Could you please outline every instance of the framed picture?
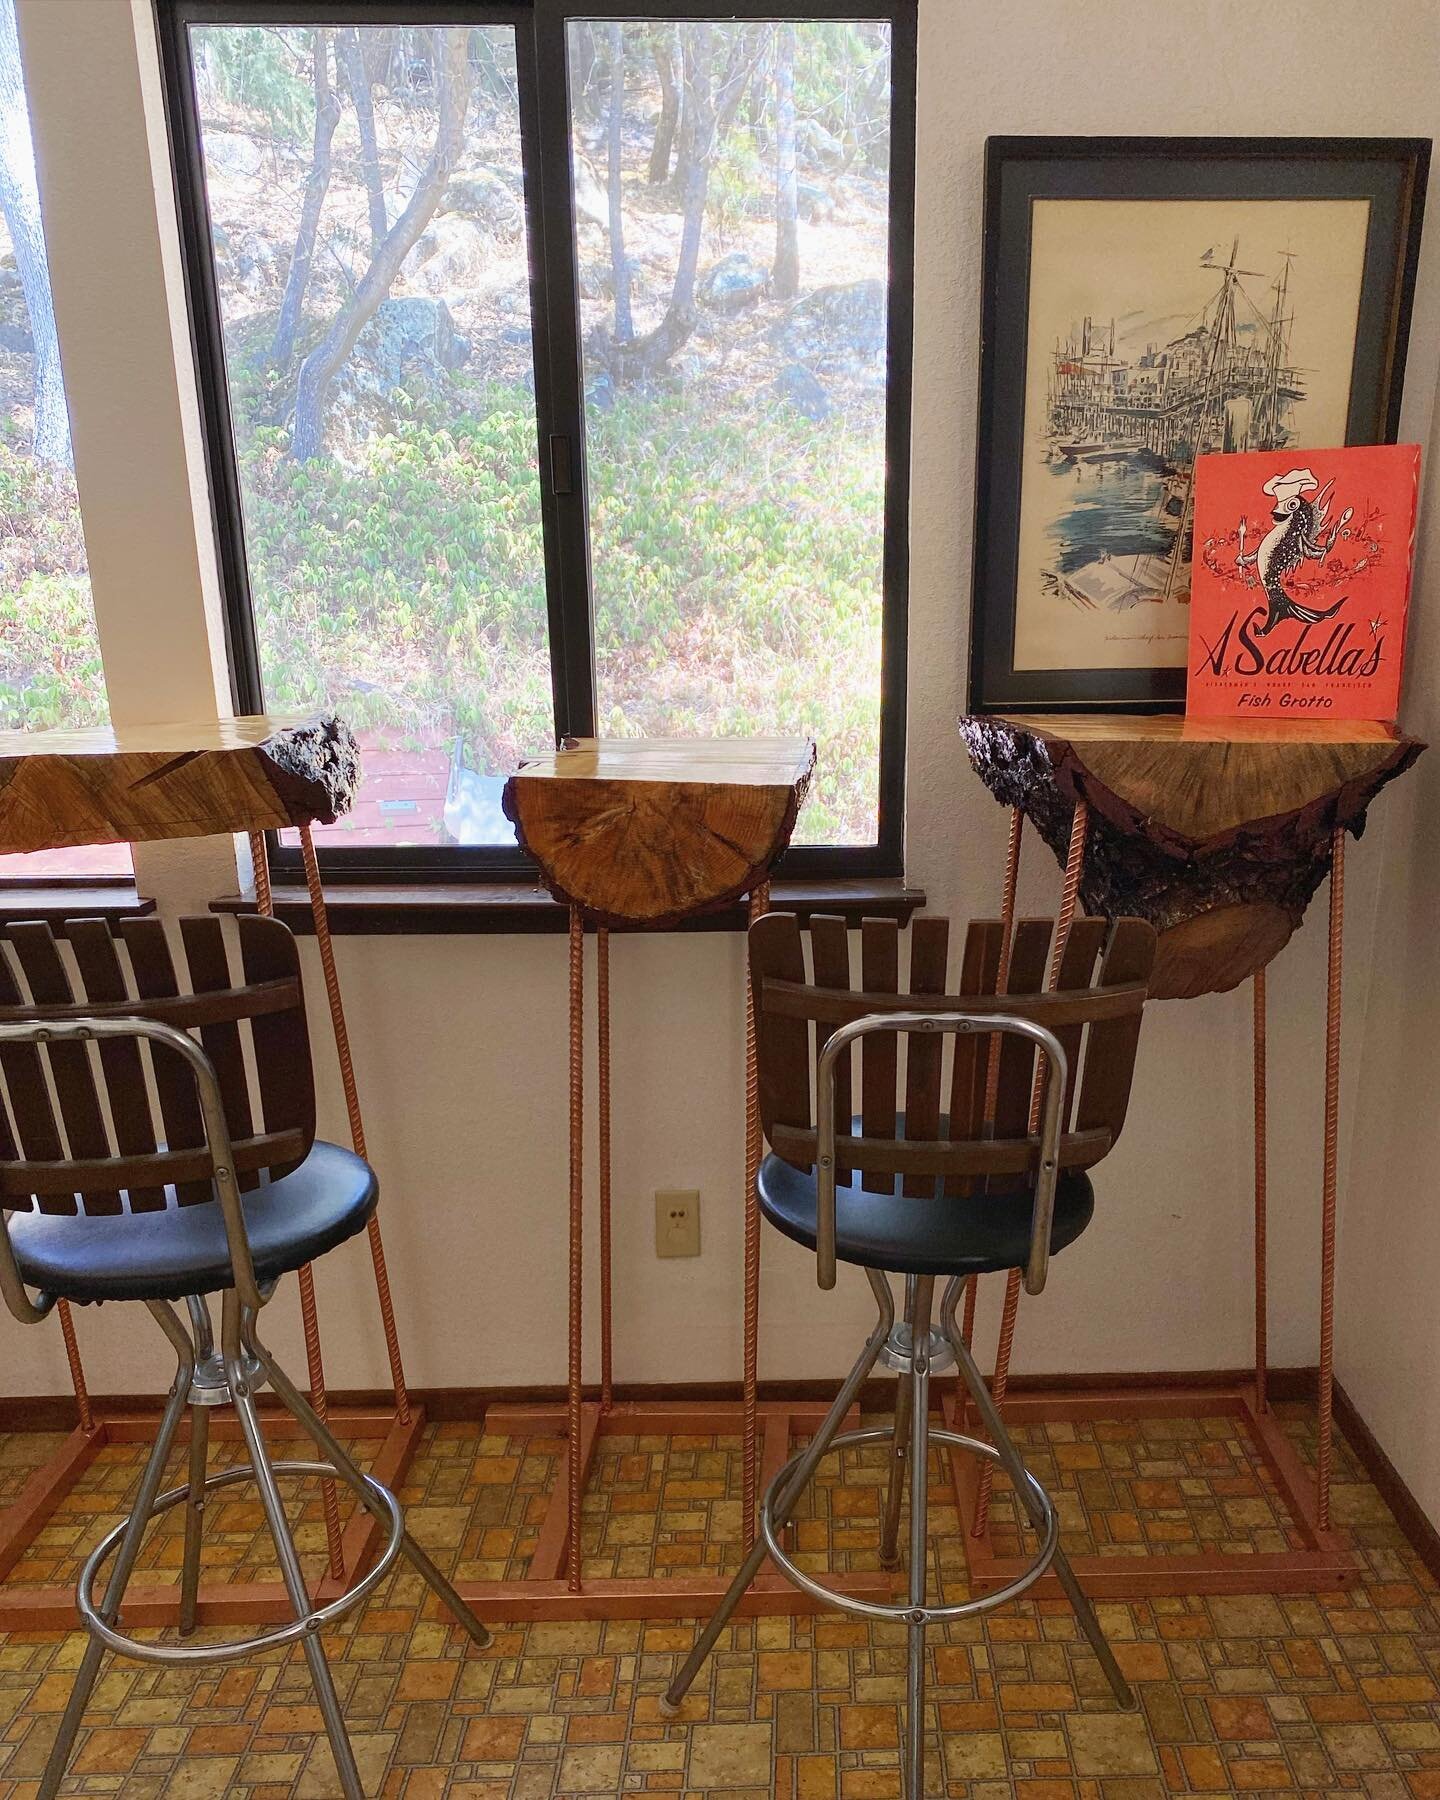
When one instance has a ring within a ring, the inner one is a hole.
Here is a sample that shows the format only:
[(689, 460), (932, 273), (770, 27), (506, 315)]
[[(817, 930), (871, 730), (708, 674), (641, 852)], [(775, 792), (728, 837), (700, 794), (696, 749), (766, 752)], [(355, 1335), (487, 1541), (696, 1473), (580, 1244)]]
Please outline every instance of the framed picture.
[(1194, 458), (1205, 453), (1394, 441), (1430, 152), (1428, 139), (1001, 138), (988, 140), (970, 704), (971, 710), (1180, 710), (1185, 691)]

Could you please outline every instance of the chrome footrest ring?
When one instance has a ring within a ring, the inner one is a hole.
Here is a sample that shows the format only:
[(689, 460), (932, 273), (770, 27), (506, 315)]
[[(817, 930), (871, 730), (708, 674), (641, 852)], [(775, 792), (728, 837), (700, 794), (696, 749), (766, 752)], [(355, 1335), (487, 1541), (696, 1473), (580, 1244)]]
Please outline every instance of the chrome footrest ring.
[[(366, 1597), (389, 1571), (401, 1549), (404, 1532), (403, 1515), (397, 1498), (378, 1482), (364, 1476), (369, 1491), (388, 1518), (388, 1540), (371, 1569), (347, 1591), (325, 1605), (310, 1608), (305, 1617), (261, 1635), (232, 1643), (198, 1646), (140, 1642), (123, 1634), (102, 1618), (92, 1597), (95, 1579), (105, 1561), (118, 1546), (130, 1522), (125, 1519), (101, 1540), (87, 1557), (79, 1576), (76, 1592), (77, 1609), (87, 1630), (114, 1652), (133, 1659), (166, 1666), (220, 1664), (293, 1643), (327, 1628)], [(332, 1464), (315, 1461), (277, 1461), (271, 1465), (275, 1475), (301, 1475), (344, 1481), (345, 1477)], [(256, 1479), (253, 1469), (247, 1464), (209, 1474), (204, 1491)], [(152, 1518), (190, 1499), (189, 1483), (160, 1494), (150, 1512)]]
[[(885, 1604), (861, 1600), (826, 1587), (797, 1566), (778, 1541), (773, 1510), (806, 1452), (800, 1451), (781, 1468), (765, 1490), (760, 1509), (760, 1527), (773, 1563), (792, 1583), (822, 1603), (858, 1617), (924, 1624), (972, 1617), (993, 1610), (1026, 1592), (1047, 1570), (1058, 1548), (1059, 1520), (1050, 1496), (1028, 1470), (1024, 1477), (1046, 1520), (1040, 1552), (1021, 1574), (1001, 1589), (964, 1602), (919, 1608), (907, 1603)], [(987, 1442), (945, 1429), (931, 1428), (928, 1442), (965, 1450), (999, 1464), (999, 1450)], [(894, 1441), (894, 1426), (839, 1433), (831, 1441), (826, 1454), (851, 1445)]]

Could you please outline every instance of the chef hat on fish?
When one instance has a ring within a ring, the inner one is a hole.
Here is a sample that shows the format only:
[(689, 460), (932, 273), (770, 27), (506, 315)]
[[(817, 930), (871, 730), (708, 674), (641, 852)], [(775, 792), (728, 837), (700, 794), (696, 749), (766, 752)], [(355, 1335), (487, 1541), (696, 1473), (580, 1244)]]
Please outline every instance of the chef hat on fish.
[(1307, 467), (1293, 470), (1283, 475), (1276, 475), (1264, 484), (1263, 492), (1280, 501), (1318, 488), (1320, 484), (1311, 470)]

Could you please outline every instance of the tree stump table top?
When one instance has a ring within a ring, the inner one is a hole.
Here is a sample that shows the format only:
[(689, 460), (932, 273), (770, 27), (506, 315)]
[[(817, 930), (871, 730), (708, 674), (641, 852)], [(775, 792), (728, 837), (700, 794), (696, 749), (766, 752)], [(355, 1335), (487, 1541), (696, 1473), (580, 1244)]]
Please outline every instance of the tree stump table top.
[(1087, 911), (1109, 917), (1132, 915), (1148, 919), (1161, 935), (1152, 991), (1156, 997), (1189, 997), (1232, 988), (1266, 965), (1289, 940), (1330, 866), (1332, 834), (1338, 827), (1360, 836), (1369, 805), (1382, 786), (1409, 767), (1426, 746), (1379, 723), (1336, 721), (1190, 720), (1177, 716), (971, 715), (959, 724), (973, 767), (999, 802), (1022, 810), (1063, 863), (1075, 804), (1084, 800), (1091, 819), (1079, 896)]
[(555, 751), (525, 762), (507, 783), (502, 803), (523, 848), (536, 860), (545, 886), (558, 901), (580, 907), (600, 924), (666, 929), (700, 913), (724, 906), (761, 885), (788, 844), (814, 769), (815, 745), (799, 739), (571, 739)]
[(336, 717), (273, 717), (258, 715), (191, 723), (72, 731), (0, 732), (0, 853), (20, 853), (76, 846), (186, 838), (332, 822), (352, 805), (358, 777), (359, 750), (348, 726)]

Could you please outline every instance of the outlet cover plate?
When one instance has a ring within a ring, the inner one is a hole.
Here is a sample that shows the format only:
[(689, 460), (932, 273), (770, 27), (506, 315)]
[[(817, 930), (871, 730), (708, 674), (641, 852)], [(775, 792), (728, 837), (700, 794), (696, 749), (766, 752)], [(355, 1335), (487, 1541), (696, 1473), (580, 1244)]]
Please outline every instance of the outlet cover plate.
[(700, 1194), (698, 1190), (657, 1190), (655, 1194), (656, 1222), (656, 1255), (661, 1258), (694, 1257), (701, 1254), (700, 1221)]

